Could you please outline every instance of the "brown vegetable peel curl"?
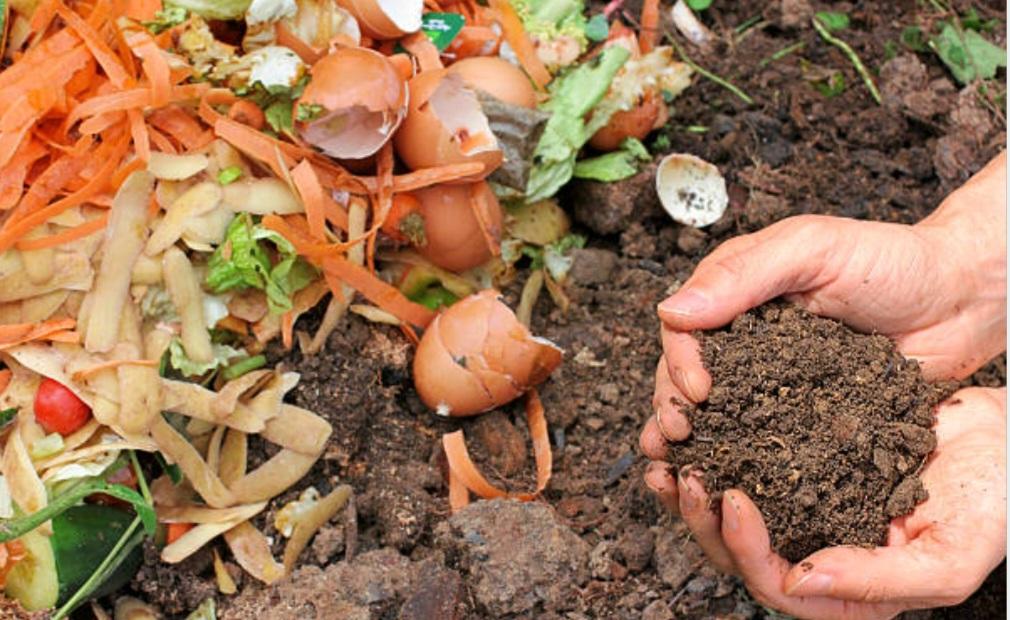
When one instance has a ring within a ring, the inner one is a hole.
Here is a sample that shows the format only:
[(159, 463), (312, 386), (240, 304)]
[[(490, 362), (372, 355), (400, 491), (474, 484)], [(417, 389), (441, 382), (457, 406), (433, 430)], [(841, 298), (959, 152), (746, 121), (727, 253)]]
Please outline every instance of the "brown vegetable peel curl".
[(489, 289), (479, 292), (456, 303), (435, 318), (428, 327), (417, 348), (413, 368), (415, 386), (422, 400), (440, 415), (459, 417), (477, 414), (510, 402), (546, 379), (562, 360), (562, 351), (547, 340), (533, 336), (527, 328), (518, 321), (511, 309), (500, 300), (498, 291)]

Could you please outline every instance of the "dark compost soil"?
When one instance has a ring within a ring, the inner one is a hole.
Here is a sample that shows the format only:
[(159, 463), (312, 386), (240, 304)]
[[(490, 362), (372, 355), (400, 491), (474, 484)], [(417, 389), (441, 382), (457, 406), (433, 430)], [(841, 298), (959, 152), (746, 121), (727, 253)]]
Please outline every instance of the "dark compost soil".
[(932, 429), (935, 406), (956, 389), (956, 384), (935, 387), (924, 382), (916, 362), (904, 359), (887, 337), (857, 334), (837, 321), (822, 318), (783, 302), (772, 302), (738, 317), (729, 328), (702, 335), (703, 360), (714, 381), (707, 402), (683, 408), (693, 427), (690, 439), (671, 448), (670, 463), (700, 473), (715, 502), (728, 488), (741, 488), (755, 501), (765, 518), (774, 548), (787, 559), (795, 562), (822, 548), (839, 545), (879, 546), (886, 543), (889, 520), (906, 514), (928, 495), (916, 474), (936, 444)]
[[(960, 89), (932, 52), (913, 53), (899, 44), (901, 29), (938, 19), (930, 3), (765, 1), (715, 2), (703, 17), (722, 42), (707, 51), (680, 42), (698, 64), (736, 84), (756, 101), (751, 106), (711, 81), (699, 77), (676, 101), (670, 125), (658, 134), (671, 151), (690, 152), (716, 164), (727, 179), (732, 204), (722, 220), (702, 231), (677, 226), (659, 210), (653, 187), (652, 169), (618, 184), (577, 183), (560, 198), (590, 245), (577, 253), (567, 289), (574, 305), (565, 316), (544, 295), (537, 304), (532, 329), (566, 349), (566, 360), (541, 389), (554, 445), (554, 475), (542, 501), (516, 508), (500, 501), (450, 518), (438, 440), (442, 433), (462, 427), (473, 458), (491, 480), (513, 490), (531, 489), (535, 479), (521, 403), (473, 420), (445, 421), (426, 410), (413, 391), (409, 377), (410, 346), (396, 330), (346, 318), (321, 355), (275, 354), (303, 377), (293, 400), (325, 415), (335, 428), (325, 455), (304, 480), (273, 503), (257, 524), (276, 540), (276, 555), (284, 542), (271, 526), (274, 511), (310, 484), (325, 492), (341, 481), (355, 489), (353, 509), (324, 528), (300, 558), (301, 568), (282, 585), (267, 589), (240, 577), (238, 596), (217, 596), (223, 618), (644, 618), (648, 620), (769, 617), (736, 580), (712, 570), (680, 521), (663, 513), (640, 483), (644, 460), (637, 448), (638, 433), (650, 414), (654, 367), (661, 352), (654, 307), (690, 275), (694, 265), (719, 242), (799, 213), (818, 213), (912, 224), (929, 214), (945, 195), (1005, 147), (1003, 114), (969, 88)], [(158, 565), (154, 552), (131, 587), (134, 593), (157, 605), (168, 617), (181, 617), (215, 590), (209, 550), (178, 566)], [(813, 10), (845, 11), (853, 20), (844, 37), (875, 76), (885, 105), (874, 104), (845, 55), (820, 39), (808, 22)], [(915, 613), (915, 618), (992, 618), (1005, 616), (1005, 567), (1001, 567), (963, 608)], [(984, 19), (996, 17), (1000, 25), (985, 36), (1004, 47), (1005, 4), (986, 1), (975, 6)], [(842, 72), (846, 88), (835, 97), (825, 97), (810, 84), (824, 70)], [(1006, 385), (1005, 357), (974, 375), (975, 384)], [(756, 16), (760, 22), (741, 35), (733, 30)], [(773, 61), (772, 55), (798, 43), (802, 47)], [(639, 2), (627, 0), (628, 14), (637, 15)], [(521, 282), (506, 293), (514, 306)], [(225, 546), (217, 545), (226, 562), (232, 562)]]

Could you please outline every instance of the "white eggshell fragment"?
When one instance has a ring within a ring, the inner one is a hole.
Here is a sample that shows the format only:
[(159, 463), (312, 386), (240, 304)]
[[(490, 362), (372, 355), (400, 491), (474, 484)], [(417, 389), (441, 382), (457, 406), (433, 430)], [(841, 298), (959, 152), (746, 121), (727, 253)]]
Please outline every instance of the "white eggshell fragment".
[(686, 154), (669, 154), (659, 162), (656, 174), (656, 189), (662, 205), (669, 215), (678, 223), (698, 228), (705, 227), (718, 221), (725, 211), (729, 202), (725, 180), (716, 166), (692, 155)]

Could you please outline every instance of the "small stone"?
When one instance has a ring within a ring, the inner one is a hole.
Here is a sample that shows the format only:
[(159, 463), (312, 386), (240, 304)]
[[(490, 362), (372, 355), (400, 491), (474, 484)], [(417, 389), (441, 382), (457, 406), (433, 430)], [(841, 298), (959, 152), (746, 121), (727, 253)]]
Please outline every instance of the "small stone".
[(652, 531), (644, 524), (637, 522), (633, 522), (625, 530), (617, 542), (615, 552), (617, 559), (624, 562), (624, 564), (631, 572), (636, 573), (645, 569), (652, 558), (655, 545), (655, 537)]
[(583, 424), (593, 431), (598, 431), (602, 429), (606, 424), (604, 420), (598, 417), (590, 417), (584, 420), (583, 419)]
[(697, 566), (703, 562), (703, 552), (694, 540), (685, 540), (684, 536), (666, 528), (657, 528), (655, 548), (653, 557), (660, 579), (674, 590), (679, 590), (695, 572)]
[(463, 617), (463, 602), (464, 590), (462, 580), (457, 572), (432, 563), (432, 570), (419, 570), (419, 577), (414, 590), (400, 609), (399, 620), (428, 620), (432, 619), (457, 620)]
[(617, 266), (618, 258), (615, 253), (607, 250), (592, 248), (573, 249), (570, 254), (572, 263), (568, 273), (568, 277), (572, 283), (581, 286), (587, 286), (605, 284), (610, 280)]
[(614, 545), (611, 541), (604, 540), (598, 543), (595, 548), (591, 551), (590, 556), (589, 564), (592, 577), (596, 579), (609, 580), (612, 578), (610, 567), (612, 562), (611, 556)]
[(641, 616), (641, 620), (674, 620), (674, 615), (669, 606), (664, 600), (660, 599), (654, 601), (644, 608)]
[(620, 398), (620, 387), (615, 383), (603, 383), (596, 390), (601, 401), (608, 404), (615, 404), (619, 402)]

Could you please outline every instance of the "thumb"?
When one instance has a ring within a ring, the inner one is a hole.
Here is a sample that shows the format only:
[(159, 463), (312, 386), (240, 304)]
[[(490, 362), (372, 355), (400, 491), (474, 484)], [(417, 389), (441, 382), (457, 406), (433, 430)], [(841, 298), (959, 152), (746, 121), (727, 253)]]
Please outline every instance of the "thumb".
[(744, 312), (782, 294), (804, 291), (828, 281), (826, 266), (836, 236), (831, 218), (820, 216), (801, 216), (787, 219), (755, 233), (734, 238), (722, 244), (699, 264), (690, 279), (673, 295), (659, 304), (658, 311), (661, 320), (673, 329), (680, 331), (711, 329), (725, 325)]
[(874, 548), (834, 547), (818, 551), (791, 569), (783, 581), (783, 590), (788, 595), (796, 597), (824, 596), (844, 600), (874, 603), (882, 602), (932, 606), (956, 604), (973, 592), (981, 582), (966, 561), (964, 550), (946, 547), (927, 532), (907, 545)]

